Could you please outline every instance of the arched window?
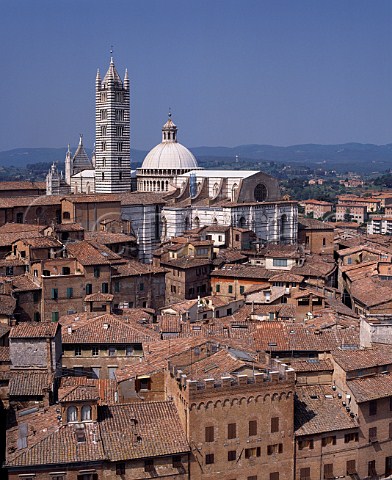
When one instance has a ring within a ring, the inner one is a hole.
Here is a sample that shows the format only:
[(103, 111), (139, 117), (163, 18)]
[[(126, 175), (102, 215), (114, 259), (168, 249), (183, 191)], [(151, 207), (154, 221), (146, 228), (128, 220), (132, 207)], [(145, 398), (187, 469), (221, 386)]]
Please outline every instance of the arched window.
[(195, 217), (194, 220), (194, 226), (195, 228), (199, 228), (200, 226), (200, 221), (198, 217)]
[(90, 421), (91, 419), (91, 410), (92, 410), (90, 406), (88, 405), (84, 405), (81, 412), (82, 418), (81, 416), (82, 421)]
[(165, 217), (163, 215), (161, 220), (162, 224), (162, 238), (165, 239), (166, 239), (167, 235), (167, 222)]
[(243, 216), (239, 219), (238, 223), (238, 227), (243, 228), (246, 226), (246, 221), (244, 217)]
[(185, 219), (184, 229), (185, 231), (189, 230), (190, 224), (189, 218), (187, 216)]
[(76, 422), (77, 420), (77, 408), (74, 406), (69, 406), (67, 410), (67, 422)]
[(236, 195), (238, 188), (238, 186), (235, 182), (232, 187), (231, 201), (235, 201), (236, 197)]
[(212, 225), (218, 225), (218, 222), (215, 216), (212, 222)]
[(286, 214), (281, 215), (280, 224), (280, 237), (281, 241), (288, 241), (290, 238), (290, 226), (288, 218)]
[(213, 197), (217, 196), (217, 195), (219, 191), (219, 184), (216, 182), (213, 187)]

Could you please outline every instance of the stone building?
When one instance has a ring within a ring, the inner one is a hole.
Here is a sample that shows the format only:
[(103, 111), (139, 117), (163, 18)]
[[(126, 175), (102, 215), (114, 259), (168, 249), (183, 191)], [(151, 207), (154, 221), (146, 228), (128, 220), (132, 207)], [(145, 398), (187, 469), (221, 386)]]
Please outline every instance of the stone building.
[(125, 73), (124, 81), (122, 81), (115, 67), (112, 56), (109, 68), (102, 81), (98, 70), (96, 78), (96, 152), (95, 175), (95, 192), (100, 193), (117, 193), (129, 191), (131, 187), (130, 172), (130, 84), (127, 69)]
[(145, 158), (141, 167), (137, 169), (137, 191), (168, 191), (173, 189), (173, 182), (176, 176), (183, 174), (187, 172), (200, 169), (194, 156), (189, 150), (177, 141), (177, 127), (171, 119), (171, 113), (169, 113), (169, 118), (162, 128), (162, 142), (152, 149)]
[(234, 478), (240, 479), (289, 480), (294, 478), (294, 427), (293, 423), (294, 391), (294, 372), (278, 362), (274, 362), (268, 372), (248, 354), (233, 350), (217, 352), (209, 355), (199, 349), (195, 349), (192, 356), (197, 359), (194, 364), (185, 361), (180, 355), (178, 359), (171, 359), (167, 373), (167, 392), (173, 399), (191, 448), (190, 471), (192, 479), (217, 478), (228, 480)]

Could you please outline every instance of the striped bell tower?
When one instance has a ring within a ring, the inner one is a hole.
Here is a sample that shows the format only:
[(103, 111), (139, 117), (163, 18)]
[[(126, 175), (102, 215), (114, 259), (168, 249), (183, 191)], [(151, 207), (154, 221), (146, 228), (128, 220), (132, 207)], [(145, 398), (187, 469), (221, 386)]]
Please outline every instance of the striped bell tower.
[(127, 71), (126, 69), (123, 83), (114, 65), (113, 57), (111, 57), (109, 68), (102, 81), (98, 70), (96, 78), (96, 121), (95, 170), (95, 193), (118, 193), (130, 191), (131, 187), (130, 173), (130, 85)]

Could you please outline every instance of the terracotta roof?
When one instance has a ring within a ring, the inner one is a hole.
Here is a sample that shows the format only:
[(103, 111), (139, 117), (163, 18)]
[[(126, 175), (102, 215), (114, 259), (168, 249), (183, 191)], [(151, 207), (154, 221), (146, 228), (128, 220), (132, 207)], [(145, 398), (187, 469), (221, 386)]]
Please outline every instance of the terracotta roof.
[(241, 278), (248, 278), (252, 279), (263, 280), (268, 279), (276, 274), (276, 272), (268, 270), (263, 267), (254, 265), (234, 264), (228, 264), (223, 267), (215, 270), (211, 273), (211, 277), (218, 277)]
[(34, 190), (37, 189), (46, 190), (46, 182), (21, 181), (1, 181), (0, 184), (0, 190), (15, 190), (30, 189)]
[(337, 350), (333, 352), (333, 359), (345, 372), (375, 367), (380, 367), (386, 365), (392, 365), (392, 350), (391, 346), (375, 345), (371, 348), (351, 350)]
[(10, 362), (10, 358), (9, 347), (7, 346), (0, 346), (0, 362)]
[(41, 290), (41, 287), (35, 283), (26, 275), (18, 275), (20, 276), (16, 276), (12, 277), (12, 281), (13, 291), (16, 292), (28, 291), (37, 290)]
[(99, 399), (98, 404), (102, 405), (107, 404), (111, 404), (116, 403), (117, 382), (113, 379), (93, 379), (85, 377), (61, 377), (59, 386), (58, 397), (61, 398), (69, 392), (72, 388), (76, 386), (89, 387), (93, 387), (97, 390)]
[(134, 326), (123, 321), (121, 316), (116, 316), (108, 314), (99, 317), (93, 318), (80, 325), (73, 322), (72, 333), (68, 333), (68, 328), (64, 328), (62, 334), (62, 340), (64, 344), (79, 344), (83, 343), (94, 344), (119, 344), (142, 343), (157, 341), (157, 335), (149, 329), (140, 330)]
[(319, 200), (315, 199), (310, 199), (308, 200), (302, 201), (301, 203), (305, 204), (309, 204), (322, 205), (333, 206), (333, 204), (329, 202)]
[(29, 195), (31, 196), (22, 196), (16, 197), (0, 198), (0, 209), (6, 208), (25, 207), (32, 206), (30, 207), (46, 206), (44, 205), (53, 206), (53, 205), (60, 206), (61, 204), (61, 196), (55, 195), (43, 195), (35, 196)]
[(180, 268), (185, 269), (198, 267), (202, 266), (211, 265), (211, 260), (207, 259), (198, 258), (190, 257), (181, 257), (181, 258), (166, 260), (168, 261), (161, 261), (161, 266)]
[(271, 282), (288, 282), (293, 283), (291, 282), (297, 283), (301, 283), (304, 279), (305, 278), (301, 275), (296, 275), (289, 272), (283, 272), (270, 277), (269, 280)]
[(84, 228), (78, 223), (67, 223), (65, 224), (56, 224), (54, 229), (56, 232), (60, 232), (79, 231), (84, 231)]
[(320, 371), (318, 372), (328, 371), (333, 372), (334, 368), (332, 362), (328, 359), (323, 360), (323, 359), (312, 358), (312, 359), (303, 360), (301, 359), (290, 359), (290, 366), (297, 372), (311, 372)]
[(42, 465), (46, 466), (51, 465), (55, 468), (63, 468), (73, 463), (80, 463), (100, 461), (106, 459), (98, 424), (94, 422), (84, 422), (84, 442), (78, 442), (76, 436), (77, 424), (61, 424), (58, 419), (58, 405), (50, 406), (45, 412), (41, 410), (23, 417), (23, 422), (27, 435), (27, 447), (18, 449), (19, 428), (15, 427), (7, 431), (7, 444), (8, 448), (6, 464), (12, 467)]
[(102, 265), (109, 264), (112, 262), (123, 261), (121, 256), (113, 252), (107, 247), (101, 244), (91, 241), (85, 241), (75, 242), (67, 244), (66, 248), (69, 255), (77, 259), (83, 266)]
[(99, 292), (91, 294), (85, 296), (84, 301), (87, 302), (110, 302), (113, 300), (114, 296), (111, 294), (107, 294)]
[(165, 204), (164, 196), (168, 193), (166, 192), (162, 193), (154, 192), (126, 192), (121, 194), (121, 202), (122, 206), (132, 205), (136, 205), (161, 204)]
[(98, 389), (93, 385), (76, 385), (71, 387), (65, 392), (63, 391), (61, 397), (59, 394), (59, 401), (63, 403), (66, 402), (92, 401), (97, 401), (99, 398)]
[(0, 314), (3, 315), (11, 316), (14, 312), (16, 305), (16, 299), (9, 295), (6, 295), (0, 294)]
[(175, 315), (166, 314), (162, 314), (160, 317), (159, 323), (161, 332), (170, 333), (179, 333), (181, 330), (181, 320), (179, 316)]
[(58, 248), (62, 247), (62, 243), (55, 238), (54, 237), (46, 236), (39, 236), (41, 237), (37, 237), (23, 238), (22, 241), (24, 244), (29, 246), (32, 248), (51, 248), (58, 247)]
[(83, 194), (81, 195), (72, 195), (60, 197), (63, 199), (68, 201), (72, 203), (95, 203), (106, 202), (104, 203), (111, 202), (121, 202), (121, 195), (117, 194)]
[(392, 397), (392, 382), (390, 374), (381, 374), (383, 375), (370, 376), (372, 377), (359, 378), (347, 381), (347, 386), (351, 391), (357, 403), (361, 403), (381, 398)]
[(104, 444), (106, 453), (111, 461), (116, 461), (176, 454), (190, 451), (176, 408), (172, 402), (147, 402), (124, 405), (113, 405), (100, 408), (99, 417), (102, 440)]
[(317, 385), (313, 386), (306, 386), (296, 387), (296, 392), (294, 410), (295, 436), (312, 435), (349, 429), (358, 428), (358, 424), (355, 418), (352, 418), (342, 405), (341, 401), (333, 390), (329, 387)]
[(135, 236), (122, 233), (100, 232), (85, 232), (85, 240), (93, 240), (97, 242), (105, 245), (109, 245), (122, 243), (135, 242), (136, 239)]
[(334, 225), (328, 222), (325, 222), (310, 218), (301, 218), (298, 222), (298, 226), (299, 230), (328, 230), (332, 232), (334, 229)]
[(51, 389), (52, 378), (47, 371), (31, 370), (25, 370), (21, 371), (10, 371), (9, 390), (9, 396), (41, 396), (45, 394), (45, 390)]
[(247, 256), (243, 254), (239, 250), (235, 249), (223, 249), (219, 251), (219, 252), (213, 260), (213, 264), (219, 266), (225, 263), (240, 262), (244, 262), (247, 260)]
[(36, 237), (40, 234), (35, 230), (30, 230), (28, 231), (19, 231), (3, 233), (0, 230), (0, 246), (2, 247), (9, 246), (11, 249), (11, 245), (15, 242), (21, 239), (26, 239)]
[(392, 301), (392, 282), (387, 280), (385, 282), (374, 277), (366, 277), (352, 282), (350, 289), (351, 295), (359, 302), (368, 307), (380, 305)]
[(10, 337), (11, 338), (53, 338), (56, 334), (59, 324), (54, 322), (24, 322), (11, 328)]

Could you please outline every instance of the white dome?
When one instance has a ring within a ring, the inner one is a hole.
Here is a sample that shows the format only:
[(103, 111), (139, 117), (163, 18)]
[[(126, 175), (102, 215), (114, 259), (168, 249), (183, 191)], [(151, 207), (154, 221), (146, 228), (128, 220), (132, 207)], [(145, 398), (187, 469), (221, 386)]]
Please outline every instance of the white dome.
[(198, 166), (196, 159), (192, 153), (188, 149), (178, 142), (162, 142), (152, 149), (147, 155), (144, 160), (141, 169), (187, 169), (191, 170), (199, 167)]

